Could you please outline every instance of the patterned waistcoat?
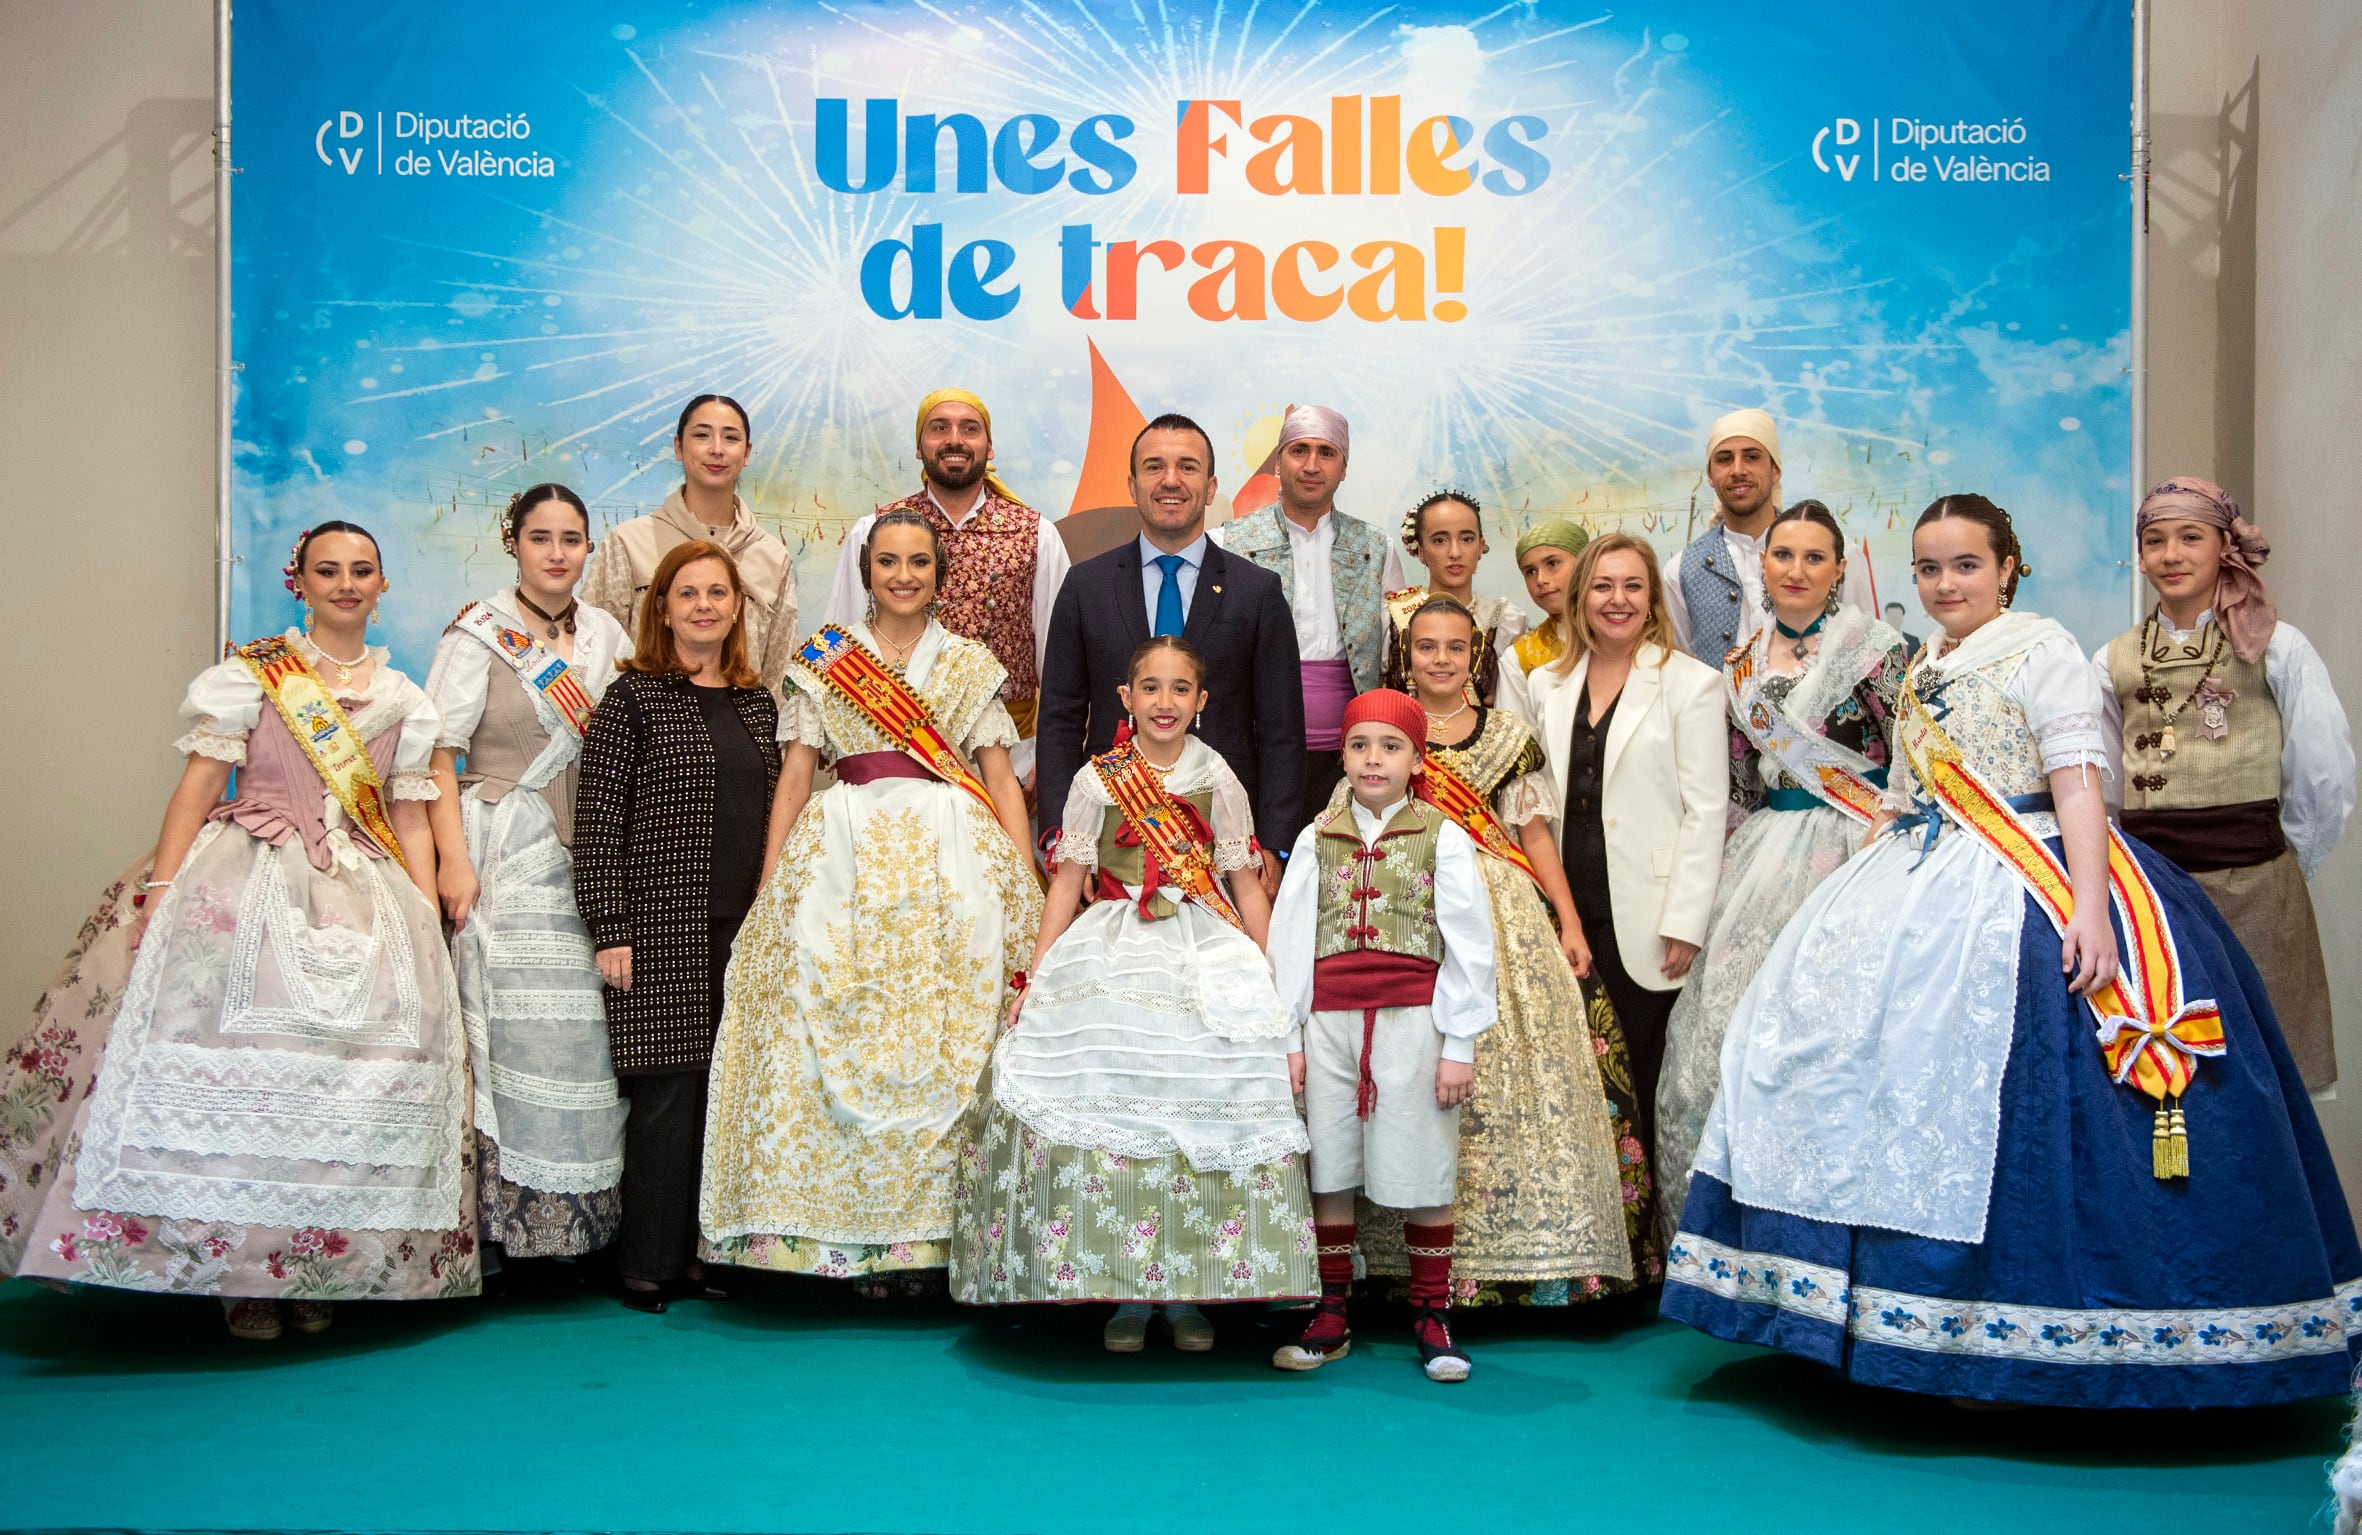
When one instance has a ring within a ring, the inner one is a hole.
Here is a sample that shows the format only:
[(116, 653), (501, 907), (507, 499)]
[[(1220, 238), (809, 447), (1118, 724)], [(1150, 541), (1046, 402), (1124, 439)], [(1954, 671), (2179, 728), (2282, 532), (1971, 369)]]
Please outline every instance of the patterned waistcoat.
[(1446, 817), (1417, 799), (1410, 800), (1389, 819), (1373, 847), (1361, 842), (1350, 798), (1322, 817), (1315, 840), (1321, 886), (1316, 928), (1315, 960), (1357, 952), (1380, 951), (1441, 963), (1443, 945), (1433, 909), (1437, 842)]
[(877, 509), (879, 516), (891, 511), (914, 511), (927, 518), (945, 542), (947, 570), (939, 591), (937, 616), (949, 632), (984, 644), (1007, 672), (1001, 695), (1008, 700), (1032, 699), (1039, 694), (1033, 590), (1039, 554), (1040, 519), (1037, 513), (986, 489), (970, 518), (956, 529), (925, 490)]
[[(1146, 854), (1138, 840), (1123, 841), (1127, 823), (1121, 810), (1110, 805), (1103, 814), (1096, 854), (1099, 869), (1127, 887), (1140, 887), (1146, 879)], [(1171, 796), (1187, 802), (1207, 826), (1213, 825), (1212, 793), (1211, 789)], [(1146, 902), (1151, 919), (1169, 918), (1177, 911), (1174, 903), (1160, 893), (1150, 893)]]
[[(2154, 633), (2149, 675), (2171, 695), (2162, 708), (2135, 696), (2143, 686), (2141, 647), (2146, 627), (2121, 633), (2105, 650), (2111, 684), (2122, 710), (2121, 760), (2127, 811), (2188, 809), (2276, 800), (2281, 794), (2282, 719), (2261, 661), (2243, 664), (2225, 643), (2213, 673), (2216, 682), (2235, 695), (2223, 712), (2223, 734), (2210, 739), (2204, 727), (2203, 699), (2185, 702), (2204, 676), (2220, 632), (2211, 621), (2185, 640), (2178, 640), (2159, 627)], [(2174, 756), (2160, 759), (2155, 739), (2176, 707)]]
[[(1330, 553), (1333, 600), (1355, 689), (1358, 693), (1380, 685), (1387, 622), (1383, 586), (1385, 544), (1381, 535), (1366, 523), (1332, 510), (1334, 537)], [(1285, 599), (1292, 609), (1296, 600), (1292, 547), (1281, 507), (1276, 502), (1239, 520), (1223, 543), (1226, 550), (1278, 574)]]
[(1737, 642), (1743, 590), (1738, 573), (1731, 568), (1731, 559), (1719, 520), (1683, 550), (1679, 582), (1690, 622), (1690, 653), (1716, 666)]

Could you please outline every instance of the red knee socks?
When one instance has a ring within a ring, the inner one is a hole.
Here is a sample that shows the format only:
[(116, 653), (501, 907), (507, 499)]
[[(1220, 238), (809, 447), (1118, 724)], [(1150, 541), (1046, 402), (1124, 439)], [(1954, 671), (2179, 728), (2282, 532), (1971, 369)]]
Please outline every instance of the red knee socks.
[(1449, 1306), (1451, 1297), (1451, 1266), (1454, 1243), (1455, 1225), (1449, 1221), (1435, 1225), (1405, 1224), (1404, 1233), (1409, 1265), (1408, 1299), (1413, 1306), (1441, 1309)]

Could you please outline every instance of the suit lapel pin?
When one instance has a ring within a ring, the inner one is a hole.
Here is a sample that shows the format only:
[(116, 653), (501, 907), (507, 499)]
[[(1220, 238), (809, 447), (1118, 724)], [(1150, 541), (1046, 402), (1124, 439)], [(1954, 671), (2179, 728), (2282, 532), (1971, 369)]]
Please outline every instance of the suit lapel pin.
[(1214, 594), (1218, 595), (1222, 593), (1223, 589), (1218, 583), (1210, 588)]

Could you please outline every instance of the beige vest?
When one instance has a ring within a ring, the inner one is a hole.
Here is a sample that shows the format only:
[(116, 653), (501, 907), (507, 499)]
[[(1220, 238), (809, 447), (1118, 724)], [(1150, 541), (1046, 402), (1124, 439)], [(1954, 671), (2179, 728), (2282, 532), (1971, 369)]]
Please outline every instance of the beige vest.
[[(467, 771), (458, 778), (462, 788), (477, 786), (480, 802), (496, 803), (513, 789), (550, 741), (525, 682), (506, 664), (497, 660), (489, 668), (483, 714), (465, 752)], [(574, 802), (580, 764), (579, 756), (540, 791), (555, 817), (560, 844), (571, 847)]]
[[(2261, 662), (2245, 664), (2226, 648), (2213, 673), (2218, 683), (2236, 694), (2226, 713), (2226, 730), (2219, 740), (2207, 738), (2197, 701), (2181, 707), (2203, 676), (2218, 633), (2211, 620), (2185, 640), (2177, 640), (2158, 627), (2149, 669), (2151, 680), (2168, 690), (2171, 701), (2160, 705), (2137, 698), (2143, 682), (2140, 628), (2120, 634), (2104, 652), (2111, 683), (2122, 712), (2121, 760), (2127, 811), (2190, 809), (2278, 799), (2283, 723)], [(2173, 718), (2174, 756), (2160, 759), (2154, 739), (2177, 708)]]

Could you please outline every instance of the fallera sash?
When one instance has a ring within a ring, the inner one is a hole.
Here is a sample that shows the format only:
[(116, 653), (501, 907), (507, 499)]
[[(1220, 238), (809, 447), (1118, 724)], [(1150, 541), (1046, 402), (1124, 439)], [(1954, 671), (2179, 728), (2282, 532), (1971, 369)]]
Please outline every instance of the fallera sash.
[(595, 706), (565, 661), (550, 652), (530, 636), (504, 625), (499, 614), (486, 603), (476, 602), (463, 609), (452, 626), (480, 641), (514, 670), (522, 682), (553, 707), (564, 724), (578, 740), (586, 728)]
[(281, 636), (269, 636), (232, 650), (249, 669), (345, 814), (374, 840), (383, 852), (407, 869), (407, 863), (387, 813), (384, 787), (366, 748), (328, 687), (301, 654)]
[(1485, 852), (1507, 861), (1540, 885), (1538, 873), (1519, 842), (1508, 833), (1484, 796), (1444, 764), (1431, 747), (1424, 755), (1424, 771), (1413, 776), (1412, 794), (1437, 809), (1468, 833)]
[(1864, 757), (1803, 724), (1750, 689), (1756, 663), (1754, 644), (1735, 650), (1726, 662), (1726, 691), (1731, 716), (1758, 752), (1776, 762), (1818, 800), (1864, 826), (1873, 825), (1881, 812), (1881, 792), (1868, 775), (1877, 771)]
[[(2086, 999), (2098, 1019), (2097, 1038), (2113, 1080), (2134, 1086), (2159, 1102), (2153, 1145), (2153, 1171), (2159, 1179), (2188, 1175), (2186, 1127), (2179, 1099), (2193, 1079), (2199, 1058), (2223, 1056), (2226, 1043), (2216, 1002), (2186, 999), (2176, 945), (2163, 904), (2117, 828), (2109, 826), (2108, 871), (2111, 903), (2124, 937), (2119, 976)], [(1914, 678), (1902, 694), (1897, 736), (1921, 785), (1950, 819), (2000, 859), (2019, 879), (2061, 933), (2073, 914), (2074, 896), (2068, 870), (2002, 795), (1967, 766), (1960, 751), (1919, 696)]]
[(1169, 794), (1134, 742), (1128, 740), (1091, 760), (1091, 765), (1147, 857), (1142, 906), (1160, 884), (1171, 884), (1242, 932), (1243, 921), (1223, 889), (1195, 808)]
[(815, 633), (797, 652), (797, 661), (818, 676), (894, 743), (942, 781), (966, 791), (997, 821), (998, 813), (983, 783), (947, 740), (927, 708), (903, 679), (890, 672), (845, 629), (830, 623)]

